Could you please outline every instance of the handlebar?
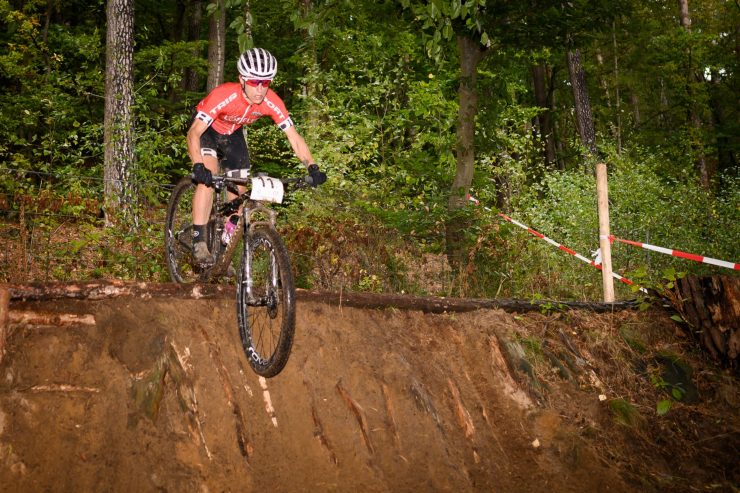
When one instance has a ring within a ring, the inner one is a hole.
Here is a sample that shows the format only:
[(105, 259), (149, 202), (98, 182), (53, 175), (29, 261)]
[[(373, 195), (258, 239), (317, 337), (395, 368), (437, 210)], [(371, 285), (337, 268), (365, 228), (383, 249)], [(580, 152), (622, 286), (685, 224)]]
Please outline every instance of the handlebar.
[[(213, 175), (211, 187), (217, 190), (221, 190), (224, 186), (235, 185), (250, 185), (253, 177), (231, 177), (224, 175)], [(298, 189), (305, 188), (309, 186), (313, 186), (313, 178), (309, 175), (301, 177), (285, 178), (279, 179), (285, 186), (294, 189)], [(191, 179), (194, 179), (194, 175), (190, 174)], [(255, 176), (260, 176), (259, 174)]]

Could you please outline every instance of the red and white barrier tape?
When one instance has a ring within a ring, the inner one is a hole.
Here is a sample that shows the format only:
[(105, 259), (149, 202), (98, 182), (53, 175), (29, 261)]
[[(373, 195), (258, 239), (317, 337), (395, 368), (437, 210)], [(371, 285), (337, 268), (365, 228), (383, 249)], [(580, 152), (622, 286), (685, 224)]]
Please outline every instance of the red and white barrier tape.
[[(516, 225), (521, 228), (526, 230), (533, 235), (545, 241), (561, 250), (598, 269), (602, 270), (601, 264), (595, 262), (560, 244), (540, 233), (502, 213), (498, 213), (499, 216), (509, 222)], [(633, 285), (634, 283), (628, 279), (612, 271), (612, 276), (622, 282), (629, 285)], [(476, 198), (471, 195), (468, 195), (468, 200), (480, 206), (480, 202)], [(484, 209), (490, 211), (491, 209), (484, 206)], [(642, 287), (640, 290), (646, 292)]]
[(610, 241), (615, 241), (635, 246), (673, 256), (687, 259), (702, 263), (710, 264), (736, 270), (740, 270), (740, 263), (729, 262), (699, 255), (692, 254), (677, 250), (669, 249), (648, 244), (614, 237), (615, 236), (609, 236)]

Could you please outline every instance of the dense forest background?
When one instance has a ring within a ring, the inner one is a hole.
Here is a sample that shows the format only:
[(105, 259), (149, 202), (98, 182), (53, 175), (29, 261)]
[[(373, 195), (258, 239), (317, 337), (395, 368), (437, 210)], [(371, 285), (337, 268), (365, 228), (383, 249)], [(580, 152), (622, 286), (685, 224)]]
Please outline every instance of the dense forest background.
[[(599, 299), (601, 273), (500, 218), (500, 211), (587, 257), (599, 247), (594, 166), (599, 161), (608, 165), (612, 235), (734, 262), (740, 257), (740, 176), (740, 4), (728, 0), (508, 1), (500, 0), (277, 0), (269, 3), (246, 0), (110, 0), (133, 8), (120, 11), (132, 21), (131, 123), (124, 129), (133, 139), (125, 174), (111, 179), (109, 151), (116, 139), (105, 133), (106, 63), (117, 29), (107, 33), (110, 15), (103, 0), (0, 0), (0, 208), (4, 249), (0, 280), (38, 280), (107, 277), (167, 280), (162, 257), (163, 214), (171, 185), (190, 171), (184, 136), (193, 107), (216, 82), (235, 80), (239, 51), (254, 45), (267, 48), (279, 59), (279, 72), (274, 84), (330, 181), (316, 191), (301, 192), (281, 209), (280, 219), (302, 287), (458, 295)], [(668, 282), (681, 272), (726, 274), (730, 271), (614, 243), (613, 269), (634, 281), (653, 286)], [(245, 131), (256, 168), (277, 175), (299, 174), (301, 168), (278, 128), (262, 120)], [(634, 297), (631, 288), (619, 286), (618, 298)], [(481, 200), (477, 208), (466, 200), (468, 192)], [(115, 220), (117, 210), (131, 212)]]

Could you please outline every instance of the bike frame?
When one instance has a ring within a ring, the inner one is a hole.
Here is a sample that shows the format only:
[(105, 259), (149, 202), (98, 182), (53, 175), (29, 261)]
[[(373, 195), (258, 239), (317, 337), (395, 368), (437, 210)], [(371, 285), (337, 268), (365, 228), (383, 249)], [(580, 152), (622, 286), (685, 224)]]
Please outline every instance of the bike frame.
[[(219, 176), (214, 178), (215, 205), (212, 209), (212, 219), (217, 226), (216, 233), (218, 238), (222, 232), (223, 219), (232, 213), (237, 211), (241, 208), (241, 220), (234, 235), (235, 238), (241, 237), (244, 241), (244, 247), (250, 255), (248, 238), (249, 228), (260, 225), (265, 225), (275, 228), (277, 212), (259, 202), (249, 200), (249, 190), (239, 194), (234, 199), (224, 202), (222, 194), (230, 189), (229, 185), (246, 185), (251, 183), (245, 179)], [(208, 277), (214, 279), (224, 274), (233, 257), (238, 241), (231, 241), (216, 257), (216, 262), (210, 269)], [(265, 214), (268, 220), (255, 221), (252, 217), (257, 214)], [(251, 286), (248, 286), (248, 293), (251, 300)]]

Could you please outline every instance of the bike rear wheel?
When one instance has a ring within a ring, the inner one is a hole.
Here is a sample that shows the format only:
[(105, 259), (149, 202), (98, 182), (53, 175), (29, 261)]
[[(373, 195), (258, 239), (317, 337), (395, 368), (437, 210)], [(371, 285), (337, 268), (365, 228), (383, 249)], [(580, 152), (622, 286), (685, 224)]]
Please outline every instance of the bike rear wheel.
[[(190, 178), (183, 178), (174, 188), (168, 204), (165, 228), (165, 254), (168, 271), (173, 282), (182, 283), (190, 283), (198, 281), (204, 281), (203, 276), (207, 274), (203, 269), (199, 268), (193, 257), (192, 250), (193, 243), (192, 238), (192, 216), (193, 196), (196, 186)], [(208, 224), (206, 241), (211, 252), (216, 252), (220, 245), (218, 235), (215, 227), (216, 221), (214, 212), (212, 210)]]
[(281, 372), (287, 363), (292, 346), (295, 329), (295, 288), (287, 250), (276, 230), (269, 226), (259, 226), (251, 228), (246, 239), (250, 247), (243, 250), (237, 285), (237, 312), (240, 336), (243, 348), (250, 364), (256, 373), (264, 377), (272, 377)]

